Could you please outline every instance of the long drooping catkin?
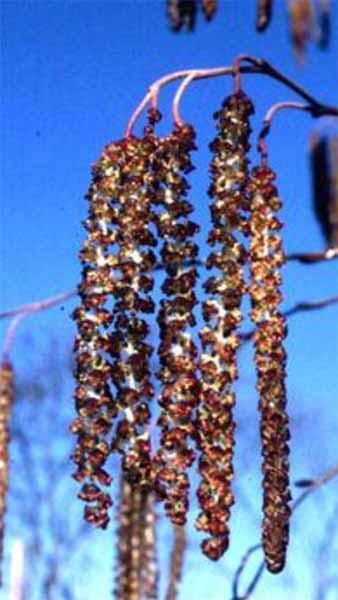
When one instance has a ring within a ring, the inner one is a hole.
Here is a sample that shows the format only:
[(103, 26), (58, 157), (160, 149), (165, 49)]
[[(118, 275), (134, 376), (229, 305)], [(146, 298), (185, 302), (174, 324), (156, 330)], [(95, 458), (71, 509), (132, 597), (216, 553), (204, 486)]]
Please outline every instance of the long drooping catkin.
[(209, 191), (212, 201), (210, 208), (213, 226), (207, 241), (212, 245), (219, 244), (219, 249), (210, 253), (206, 267), (219, 269), (221, 274), (209, 277), (204, 286), (205, 291), (213, 297), (203, 302), (203, 315), (207, 325), (201, 330), (200, 335), (203, 351), (200, 362), (202, 393), (197, 419), (197, 439), (201, 454), (199, 465), (201, 481), (197, 492), (201, 511), (196, 522), (196, 527), (212, 536), (202, 542), (203, 552), (210, 558), (216, 560), (223, 554), (229, 544), (229, 526), (230, 508), (234, 501), (231, 486), (233, 471), (232, 463), (235, 425), (232, 412), (235, 396), (231, 386), (237, 377), (237, 364), (236, 353), (239, 343), (236, 331), (242, 317), (240, 308), (245, 288), (242, 269), (247, 254), (237, 234), (247, 233), (247, 220), (243, 213), (247, 208), (246, 188), (248, 175), (249, 117), (253, 110), (251, 102), (241, 91), (225, 99), (221, 109), (216, 115), (219, 133), (211, 145), (214, 155), (210, 168), (212, 181)]
[(6, 500), (8, 488), (9, 466), (9, 442), (10, 436), (9, 432), (11, 412), (12, 408), (14, 391), (13, 388), (13, 370), (10, 362), (3, 362), (0, 366), (0, 585), (2, 580), (2, 571), (1, 566), (3, 553), (4, 533), (4, 524), (6, 505)]
[(188, 505), (189, 483), (187, 469), (193, 462), (195, 455), (188, 442), (194, 435), (193, 413), (198, 401), (199, 388), (196, 373), (196, 360), (197, 350), (188, 328), (195, 324), (193, 309), (197, 301), (194, 291), (197, 274), (196, 267), (186, 264), (197, 257), (198, 247), (191, 239), (198, 230), (198, 226), (187, 218), (193, 207), (185, 198), (189, 187), (185, 176), (192, 168), (189, 154), (194, 148), (194, 131), (190, 126), (176, 127), (171, 135), (162, 140), (155, 167), (159, 183), (156, 199), (159, 209), (156, 219), (156, 223), (159, 235), (163, 240), (161, 255), (167, 276), (162, 287), (167, 298), (161, 300), (158, 321), (160, 328), (160, 343), (158, 351), (161, 367), (158, 375), (162, 383), (159, 401), (161, 412), (158, 424), (161, 428), (160, 448), (155, 457), (155, 483), (157, 492), (164, 498), (166, 511), (173, 523), (180, 525), (185, 522)]
[(169, 575), (169, 581), (166, 593), (165, 600), (176, 600), (178, 596), (178, 588), (183, 572), (183, 563), (186, 546), (186, 538), (185, 527), (174, 525), (174, 540), (170, 558)]
[(288, 442), (289, 438), (288, 419), (286, 412), (285, 368), (286, 356), (283, 343), (286, 333), (285, 318), (280, 311), (280, 305), (282, 298), (279, 288), (281, 281), (279, 270), (284, 261), (281, 238), (279, 234), (282, 224), (275, 215), (282, 205), (274, 184), (275, 174), (268, 166), (261, 166), (252, 170), (250, 185), (251, 195), (251, 207), (250, 230), (251, 234), (250, 255), (251, 284), (249, 289), (252, 303), (251, 317), (257, 327), (254, 334), (255, 358), (257, 373), (257, 387), (259, 394), (259, 408), (261, 415), (261, 435), (263, 462), (262, 466), (264, 498), (264, 515), (262, 527), (262, 541), (267, 567), (271, 572), (276, 573), (282, 570), (284, 566), (288, 539), (290, 509), (288, 503), (291, 498), (289, 488)]
[[(74, 476), (79, 481), (84, 481), (79, 497), (90, 504), (85, 507), (85, 518), (99, 527), (106, 527), (109, 520), (108, 513), (112, 498), (99, 487), (110, 484), (112, 477), (102, 468), (111, 451), (118, 450), (123, 454), (123, 465), (130, 478), (149, 485), (150, 469), (150, 447), (147, 426), (150, 417), (149, 404), (153, 392), (149, 376), (149, 362), (153, 347), (145, 341), (150, 328), (140, 314), (154, 311), (153, 301), (148, 294), (153, 285), (151, 271), (156, 259), (151, 249), (157, 242), (148, 227), (151, 219), (151, 186), (150, 157), (156, 143), (151, 129), (158, 116), (151, 113), (149, 117), (150, 124), (143, 138), (130, 137), (106, 146), (99, 160), (93, 167), (93, 179), (87, 195), (90, 209), (85, 225), (89, 235), (79, 255), (83, 264), (82, 279), (79, 289), (82, 304), (73, 312), (79, 331), (75, 341), (77, 386), (75, 395), (79, 417), (72, 423), (72, 431), (79, 436), (73, 459), (78, 466)], [(114, 432), (112, 446), (108, 437), (115, 419), (122, 414)], [(113, 322), (113, 332), (106, 331)], [(115, 386), (115, 395), (112, 390), (112, 382)]]

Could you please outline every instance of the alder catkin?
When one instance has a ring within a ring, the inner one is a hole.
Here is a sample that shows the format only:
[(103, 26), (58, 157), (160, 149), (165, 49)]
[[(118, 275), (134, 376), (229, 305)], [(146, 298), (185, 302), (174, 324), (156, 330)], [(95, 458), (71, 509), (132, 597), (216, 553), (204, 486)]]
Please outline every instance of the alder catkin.
[(117, 569), (117, 575), (115, 581), (114, 597), (118, 600), (127, 600), (156, 599), (158, 595), (157, 585), (158, 581), (158, 574), (155, 547), (155, 519), (153, 494), (148, 490), (135, 487), (128, 482), (122, 472), (120, 487), (118, 540)]
[(257, 7), (256, 30), (262, 32), (266, 30), (271, 20), (273, 0), (257, 0)]
[(170, 558), (169, 575), (169, 581), (166, 593), (165, 600), (177, 600), (178, 594), (178, 588), (183, 572), (183, 563), (186, 546), (186, 538), (185, 527), (176, 525), (174, 528), (174, 540)]
[(310, 139), (310, 161), (312, 181), (312, 185), (313, 205), (315, 214), (320, 226), (327, 245), (334, 248), (338, 247), (338, 186), (337, 182), (338, 178), (338, 137), (333, 136), (332, 138), (318, 133), (313, 133)]
[[(79, 255), (83, 265), (82, 280), (79, 289), (81, 304), (73, 313), (79, 330), (75, 341), (77, 387), (75, 393), (78, 415), (70, 429), (79, 436), (72, 459), (78, 466), (74, 476), (77, 481), (84, 482), (79, 497), (88, 503), (85, 508), (85, 518), (96, 526), (105, 528), (109, 521), (108, 510), (112, 503), (109, 494), (100, 489), (111, 484), (111, 476), (102, 468), (110, 453), (117, 450), (123, 455), (123, 467), (132, 479), (148, 485), (150, 476), (150, 446), (147, 428), (150, 417), (149, 403), (154, 393), (150, 382), (149, 361), (153, 349), (146, 340), (150, 328), (140, 314), (153, 312), (154, 304), (149, 294), (153, 287), (152, 269), (156, 259), (150, 247), (157, 245), (150, 230), (152, 177), (150, 170), (150, 158), (155, 143), (152, 128), (159, 115), (150, 113), (149, 126), (143, 138), (131, 137), (106, 145), (98, 162), (93, 165), (92, 181), (87, 195), (90, 211), (84, 225), (89, 234)], [(108, 437), (118, 417), (112, 442)], [(113, 323), (113, 331), (106, 331)], [(112, 383), (116, 391), (112, 392)]]
[(197, 301), (194, 289), (197, 276), (196, 268), (188, 263), (196, 259), (199, 247), (191, 240), (198, 230), (198, 226), (187, 218), (193, 207), (186, 199), (189, 186), (184, 176), (192, 170), (190, 154), (195, 147), (194, 141), (195, 133), (191, 126), (186, 125), (182, 127), (176, 127), (171, 135), (162, 140), (156, 159), (155, 167), (159, 184), (156, 201), (159, 208), (155, 220), (159, 237), (164, 240), (160, 253), (167, 276), (161, 289), (166, 296), (161, 302), (157, 320), (160, 328), (160, 340), (158, 352), (161, 366), (158, 376), (162, 384), (159, 400), (161, 411), (158, 423), (161, 429), (160, 447), (154, 459), (156, 492), (165, 500), (165, 510), (174, 524), (180, 525), (185, 522), (188, 508), (189, 481), (187, 471), (196, 455), (189, 442), (194, 436), (193, 413), (198, 401), (199, 388), (196, 373), (197, 348), (188, 329), (195, 324), (193, 309)]
[(218, 0), (202, 0), (202, 9), (206, 20), (208, 21), (212, 20), (217, 11)]
[(286, 355), (283, 344), (286, 333), (285, 317), (280, 312), (282, 297), (280, 290), (281, 278), (279, 271), (285, 260), (279, 233), (282, 224), (275, 214), (281, 207), (281, 202), (274, 184), (275, 174), (267, 165), (252, 169), (250, 183), (250, 232), (251, 236), (249, 258), (250, 262), (251, 282), (249, 289), (252, 304), (251, 317), (256, 326), (254, 334), (255, 358), (261, 420), (260, 428), (263, 460), (262, 466), (264, 499), (263, 504), (264, 516), (262, 526), (262, 543), (268, 570), (273, 573), (279, 573), (284, 567), (289, 534), (290, 500), (289, 480), (288, 443), (289, 438), (288, 417), (286, 411), (286, 391), (285, 386), (286, 368)]
[(215, 268), (221, 271), (219, 275), (209, 277), (203, 288), (212, 298), (203, 302), (202, 308), (204, 320), (207, 324), (200, 332), (202, 351), (200, 362), (201, 382), (201, 402), (197, 412), (197, 439), (200, 450), (199, 469), (201, 480), (197, 493), (201, 510), (196, 522), (196, 528), (212, 536), (202, 542), (202, 550), (209, 558), (217, 560), (228, 548), (230, 508), (234, 501), (231, 485), (233, 473), (234, 430), (233, 407), (236, 400), (232, 387), (237, 377), (237, 360), (236, 355), (239, 344), (237, 329), (242, 318), (240, 306), (246, 289), (243, 276), (243, 265), (246, 259), (246, 251), (239, 237), (248, 231), (247, 217), (242, 213), (248, 209), (246, 193), (248, 174), (248, 158), (250, 126), (249, 117), (253, 112), (252, 103), (243, 92), (238, 92), (225, 100), (220, 111), (215, 116), (219, 132), (210, 147), (214, 155), (210, 166), (211, 184), (209, 191), (212, 201), (210, 207), (213, 226), (208, 239), (209, 245), (216, 245), (220, 248), (210, 253), (206, 263), (208, 269)]
[(4, 525), (6, 506), (6, 501), (8, 489), (9, 467), (9, 450), (10, 432), (9, 432), (14, 392), (13, 386), (14, 384), (13, 380), (14, 376), (12, 367), (9, 362), (2, 362), (0, 365), (0, 584), (2, 580), (2, 571), (1, 566), (3, 555), (4, 533)]
[(314, 20), (312, 4), (311, 0), (289, 0), (289, 13), (291, 33), (291, 39), (297, 59), (301, 60), (305, 50), (306, 44), (310, 41), (313, 36), (314, 30)]
[(197, 9), (197, 5), (196, 0), (167, 0), (167, 13), (170, 27), (174, 32), (180, 31), (182, 27), (192, 31), (195, 27)]

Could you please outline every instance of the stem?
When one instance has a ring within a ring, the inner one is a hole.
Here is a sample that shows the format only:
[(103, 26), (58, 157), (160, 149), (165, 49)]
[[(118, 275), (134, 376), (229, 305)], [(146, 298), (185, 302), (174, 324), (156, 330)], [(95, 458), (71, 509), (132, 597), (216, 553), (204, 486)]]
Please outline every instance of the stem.
[(259, 134), (258, 139), (258, 143), (257, 148), (261, 155), (263, 165), (266, 165), (267, 162), (268, 152), (265, 138), (269, 134), (273, 118), (279, 110), (291, 108), (306, 111), (311, 112), (311, 107), (310, 105), (294, 101), (283, 101), (275, 104), (270, 107), (265, 116), (263, 120), (263, 126)]
[[(338, 107), (334, 107), (323, 104), (292, 80), (273, 67), (268, 61), (244, 54), (241, 54), (236, 60), (234, 65), (213, 68), (197, 69), (184, 69), (166, 75), (157, 80), (150, 86), (148, 91), (132, 115), (126, 128), (125, 137), (131, 136), (134, 125), (145, 107), (150, 101), (154, 108), (157, 108), (158, 99), (158, 95), (162, 87), (167, 84), (178, 79), (185, 78), (194, 73), (193, 79), (202, 79), (232, 74), (237, 76), (237, 86), (239, 77), (241, 73), (255, 74), (260, 73), (268, 76), (280, 82), (308, 102), (309, 106), (308, 110), (315, 117), (326, 115), (338, 116)], [(239, 65), (244, 61), (248, 62), (250, 65)]]
[(181, 118), (180, 113), (180, 109), (179, 105), (184, 92), (195, 77), (197, 71), (192, 71), (183, 81), (180, 85), (174, 97), (173, 101), (172, 110), (174, 123), (179, 127), (182, 127), (184, 123)]

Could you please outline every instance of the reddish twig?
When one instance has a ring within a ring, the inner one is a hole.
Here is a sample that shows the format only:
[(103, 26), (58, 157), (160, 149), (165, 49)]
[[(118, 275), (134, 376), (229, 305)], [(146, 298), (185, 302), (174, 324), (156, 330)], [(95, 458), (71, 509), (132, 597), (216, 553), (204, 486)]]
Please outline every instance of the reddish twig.
[[(187, 78), (194, 74), (189, 83), (192, 79), (196, 80), (227, 75), (235, 75), (235, 87), (239, 86), (241, 73), (254, 74), (260, 73), (266, 75), (280, 82), (308, 102), (309, 106), (307, 109), (313, 117), (317, 117), (327, 115), (338, 116), (338, 107), (334, 107), (323, 104), (292, 80), (273, 67), (268, 61), (247, 55), (242, 54), (238, 57), (233, 65), (202, 69), (184, 69), (166, 75), (157, 80), (150, 86), (148, 91), (133, 113), (127, 125), (125, 137), (128, 137), (132, 135), (133, 128), (138, 118), (149, 103), (156, 109), (158, 102), (158, 95), (162, 87), (178, 79)], [(249, 65), (240, 65), (244, 60)], [(183, 87), (182, 95), (188, 84)]]

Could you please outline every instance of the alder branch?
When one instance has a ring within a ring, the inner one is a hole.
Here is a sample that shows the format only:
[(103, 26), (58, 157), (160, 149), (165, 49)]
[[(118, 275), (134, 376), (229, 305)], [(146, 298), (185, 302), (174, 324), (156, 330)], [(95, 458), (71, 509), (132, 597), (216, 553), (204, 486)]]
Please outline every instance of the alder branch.
[[(127, 125), (125, 133), (125, 137), (130, 137), (133, 133), (133, 128), (137, 120), (143, 111), (148, 105), (155, 109), (158, 107), (158, 94), (163, 86), (179, 79), (184, 79), (185, 81), (173, 108), (175, 123), (179, 108), (178, 104), (184, 92), (192, 81), (226, 75), (234, 75), (237, 79), (239, 74), (261, 74), (266, 75), (278, 81), (302, 98), (307, 101), (308, 105), (306, 109), (313, 117), (318, 117), (326, 115), (338, 116), (338, 107), (327, 105), (321, 102), (288, 77), (272, 66), (268, 61), (248, 55), (240, 55), (235, 61), (233, 65), (213, 68), (197, 69), (184, 69), (165, 75), (151, 84), (147, 92), (133, 113)], [(250, 65), (240, 65), (244, 61), (248, 62)], [(181, 124), (180, 116), (176, 124)]]
[[(248, 549), (242, 559), (235, 573), (232, 588), (232, 596), (231, 600), (248, 600), (256, 587), (265, 569), (265, 565), (264, 561), (261, 562), (255, 574), (243, 595), (239, 595), (239, 585), (242, 574), (251, 556), (263, 546), (260, 544), (256, 544)], [(303, 503), (308, 496), (333, 479), (338, 476), (338, 463), (318, 477), (312, 480), (307, 488), (291, 505), (291, 513), (293, 514), (298, 507)]]

